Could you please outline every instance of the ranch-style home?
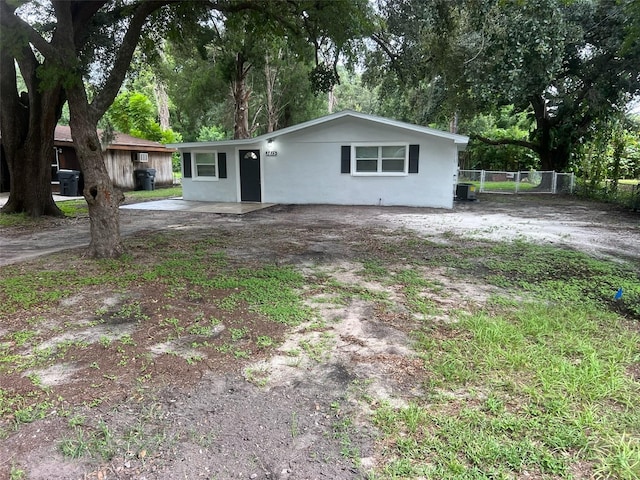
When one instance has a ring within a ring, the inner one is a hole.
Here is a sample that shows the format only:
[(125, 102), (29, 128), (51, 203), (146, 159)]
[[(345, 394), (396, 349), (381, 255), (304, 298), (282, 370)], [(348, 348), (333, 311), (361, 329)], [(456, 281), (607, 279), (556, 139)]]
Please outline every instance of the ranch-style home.
[(220, 202), (251, 202), (299, 204), (384, 205), (452, 208), (457, 174), (458, 153), (466, 148), (468, 137), (353, 111), (343, 111), (253, 138), (212, 142), (198, 142), (167, 145), (179, 149), (182, 158), (183, 196), (185, 200)]

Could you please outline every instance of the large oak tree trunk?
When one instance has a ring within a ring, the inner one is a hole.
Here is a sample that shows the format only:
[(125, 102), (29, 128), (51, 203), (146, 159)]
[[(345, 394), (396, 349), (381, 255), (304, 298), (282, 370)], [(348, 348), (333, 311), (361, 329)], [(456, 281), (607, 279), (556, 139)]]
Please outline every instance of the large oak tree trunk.
[(10, 194), (7, 202), (0, 211), (4, 213), (25, 213), (34, 217), (45, 215), (59, 216), (63, 214), (53, 201), (51, 187), (51, 165), (55, 157), (54, 146), (54, 133), (56, 124), (60, 114), (63, 97), (61, 87), (41, 91), (35, 70), (35, 62), (30, 65), (27, 58), (24, 62), (26, 72), (24, 76), (30, 93), (23, 92), (19, 97), (17, 89), (14, 57), (5, 48), (0, 50), (0, 69), (2, 73), (0, 81), (1, 100), (0, 105), (0, 128), (10, 179)]
[(95, 258), (117, 258), (123, 253), (124, 248), (121, 240), (119, 222), (119, 206), (124, 199), (123, 193), (114, 187), (107, 171), (104, 161), (95, 121), (90, 113), (85, 90), (80, 86), (67, 89), (69, 99), (71, 132), (78, 159), (84, 175), (84, 189), (83, 194), (87, 202), (89, 211), (91, 240), (88, 253)]
[[(15, 150), (5, 144), (5, 149), (10, 178), (10, 194), (7, 202), (1, 209), (2, 213), (25, 213), (30, 216), (35, 217), (44, 215), (59, 216), (63, 215), (53, 200), (51, 186), (51, 164), (55, 155), (54, 150), (53, 139), (55, 123), (52, 128), (45, 128), (41, 124), (37, 130), (30, 129), (29, 136), (35, 135), (42, 140), (37, 143), (26, 138)], [(3, 135), (3, 141), (6, 143), (7, 137)]]
[(536, 151), (540, 158), (540, 170), (561, 172), (565, 170), (569, 164), (570, 160), (571, 146), (567, 138), (557, 138), (558, 134), (554, 135), (554, 130), (557, 119), (551, 117), (547, 107), (547, 103), (544, 97), (540, 95), (532, 97), (531, 102), (534, 112), (536, 123)]

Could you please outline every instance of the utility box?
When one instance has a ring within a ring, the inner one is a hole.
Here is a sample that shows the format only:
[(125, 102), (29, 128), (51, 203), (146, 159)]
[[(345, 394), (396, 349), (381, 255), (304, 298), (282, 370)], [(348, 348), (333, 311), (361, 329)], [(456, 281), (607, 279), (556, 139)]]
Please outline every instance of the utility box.
[(80, 172), (76, 170), (66, 170), (62, 169), (58, 171), (58, 177), (60, 189), (60, 195), (65, 196), (78, 196), (78, 186), (79, 182)]
[(156, 170), (151, 168), (146, 169), (140, 169), (134, 170), (134, 173), (136, 181), (136, 190), (155, 190), (155, 182)]
[(456, 200), (468, 200), (473, 201), (477, 200), (476, 191), (476, 185), (469, 183), (459, 183), (456, 187)]

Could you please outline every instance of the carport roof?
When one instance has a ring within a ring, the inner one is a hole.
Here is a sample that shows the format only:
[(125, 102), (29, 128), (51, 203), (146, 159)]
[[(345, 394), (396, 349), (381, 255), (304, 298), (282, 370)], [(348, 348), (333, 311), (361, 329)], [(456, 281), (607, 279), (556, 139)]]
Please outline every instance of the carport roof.
[(451, 140), (457, 145), (459, 149), (464, 149), (468, 143), (469, 137), (426, 127), (350, 110), (345, 110), (305, 122), (256, 137), (243, 139), (203, 142), (197, 142), (168, 144), (167, 147), (177, 148), (182, 150), (196, 147), (217, 146), (233, 146), (252, 145), (266, 141), (301, 130), (346, 117), (358, 118), (379, 124), (391, 126), (415, 132)]

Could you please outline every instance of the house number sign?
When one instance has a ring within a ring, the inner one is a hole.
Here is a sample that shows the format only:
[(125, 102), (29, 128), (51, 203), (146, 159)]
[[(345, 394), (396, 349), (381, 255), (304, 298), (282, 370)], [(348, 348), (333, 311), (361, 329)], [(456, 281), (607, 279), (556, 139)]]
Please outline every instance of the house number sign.
[(277, 156), (277, 151), (266, 151), (266, 156)]

